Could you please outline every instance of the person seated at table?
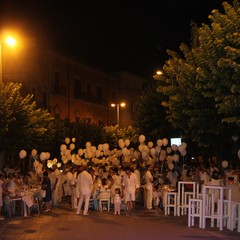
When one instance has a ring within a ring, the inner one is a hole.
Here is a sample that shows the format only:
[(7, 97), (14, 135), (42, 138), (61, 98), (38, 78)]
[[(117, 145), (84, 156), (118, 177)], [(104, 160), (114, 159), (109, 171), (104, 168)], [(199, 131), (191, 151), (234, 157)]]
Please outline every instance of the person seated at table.
[(43, 173), (42, 190), (45, 191), (45, 196), (43, 197), (43, 201), (45, 204), (46, 209), (45, 210), (44, 212), (49, 212), (51, 209), (52, 192), (51, 187), (51, 182), (49, 176), (48, 178), (48, 173), (49, 172), (45, 171)]
[(178, 177), (178, 172), (174, 169), (170, 170), (167, 172), (167, 173), (166, 177), (170, 183), (171, 187), (175, 188), (177, 187)]
[(11, 196), (15, 196), (16, 192), (19, 188), (18, 184), (17, 186), (17, 181), (15, 176), (14, 173), (9, 173), (8, 175), (8, 179), (6, 181), (6, 188), (10, 194)]

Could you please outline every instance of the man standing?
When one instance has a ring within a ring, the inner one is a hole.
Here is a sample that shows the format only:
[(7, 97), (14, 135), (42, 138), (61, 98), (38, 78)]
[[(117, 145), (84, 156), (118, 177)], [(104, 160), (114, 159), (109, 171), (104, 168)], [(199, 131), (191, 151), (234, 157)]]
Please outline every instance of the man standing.
[(92, 176), (85, 170), (85, 167), (82, 167), (81, 172), (78, 176), (77, 185), (78, 188), (80, 193), (80, 198), (79, 200), (76, 214), (79, 215), (80, 215), (81, 211), (81, 206), (82, 208), (83, 200), (85, 202), (83, 214), (84, 216), (89, 215), (88, 210), (89, 205), (89, 201), (91, 194), (92, 190), (93, 182)]
[(152, 209), (153, 195), (153, 177), (151, 173), (152, 167), (153, 169), (152, 165), (147, 165), (147, 170), (145, 174), (146, 190), (146, 206), (148, 210), (151, 210)]
[(58, 206), (61, 201), (62, 197), (62, 188), (61, 173), (57, 166), (58, 165), (53, 165), (53, 171), (50, 177), (52, 188), (52, 202), (53, 206)]
[(136, 174), (132, 173), (130, 167), (126, 167), (125, 170), (126, 175), (125, 173), (123, 180), (123, 189), (125, 196), (125, 201), (127, 202), (128, 210), (128, 214), (129, 214), (131, 210), (135, 210), (135, 203), (136, 195), (137, 191), (140, 186), (139, 186)]

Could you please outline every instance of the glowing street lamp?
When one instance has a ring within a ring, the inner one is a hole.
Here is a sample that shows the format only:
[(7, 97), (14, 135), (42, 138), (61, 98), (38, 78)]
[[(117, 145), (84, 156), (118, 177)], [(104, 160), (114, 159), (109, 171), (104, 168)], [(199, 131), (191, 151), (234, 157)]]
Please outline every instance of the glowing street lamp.
[(16, 43), (17, 43), (15, 38), (9, 36), (3, 39), (5, 40), (3, 42), (1, 38), (0, 39), (0, 83), (4, 82), (3, 81), (3, 69), (2, 71), (3, 62), (2, 47), (4, 43), (11, 47), (15, 47)]
[(120, 128), (120, 107), (122, 107), (122, 108), (126, 106), (127, 105), (123, 102), (119, 103), (113, 103), (112, 102), (111, 107), (116, 107), (117, 111), (117, 123)]

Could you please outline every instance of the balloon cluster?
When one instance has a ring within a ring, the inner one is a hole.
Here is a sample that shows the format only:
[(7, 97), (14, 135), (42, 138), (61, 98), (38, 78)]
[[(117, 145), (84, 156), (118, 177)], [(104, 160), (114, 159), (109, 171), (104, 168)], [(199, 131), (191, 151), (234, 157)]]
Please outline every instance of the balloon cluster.
[(168, 168), (171, 170), (174, 168), (174, 162), (178, 162), (181, 155), (183, 157), (187, 155), (186, 147), (187, 149), (187, 144), (183, 141), (180, 146), (178, 146), (174, 144), (171, 146), (168, 145), (169, 143), (168, 139), (164, 138), (162, 139), (158, 139), (155, 148), (153, 142), (151, 141), (146, 144), (145, 143), (145, 136), (140, 134), (139, 139), (139, 143), (138, 149), (140, 153), (140, 155), (144, 160), (148, 162), (148, 164), (152, 164), (159, 160), (162, 161), (167, 161)]
[[(115, 148), (111, 150), (108, 143), (99, 144), (98, 146), (93, 146), (89, 141), (85, 143), (85, 148), (75, 149), (76, 138), (72, 138), (66, 137), (64, 143), (60, 146), (61, 162), (59, 162), (57, 158), (50, 160), (50, 153), (46, 152), (43, 152), (37, 155), (37, 150), (33, 149), (31, 154), (34, 159), (33, 165), (37, 173), (41, 173), (43, 166), (41, 162), (47, 160), (47, 167), (50, 168), (56, 164), (58, 168), (63, 164), (70, 162), (76, 165), (87, 165), (90, 161), (96, 164), (101, 164), (110, 163), (116, 166), (120, 164), (119, 156), (122, 156), (122, 161), (128, 163), (131, 161), (137, 161), (141, 159), (145, 160), (149, 164), (153, 164), (158, 160), (162, 161), (166, 161), (169, 169), (174, 169), (174, 163), (179, 161), (180, 156), (184, 157), (187, 153), (186, 149), (188, 145), (184, 142), (179, 146), (175, 145), (169, 146), (169, 141), (165, 138), (157, 140), (156, 145), (151, 141), (145, 143), (146, 139), (144, 135), (140, 135), (138, 141), (139, 139), (139, 144), (138, 149), (130, 148), (131, 143), (129, 139), (119, 139), (118, 144), (119, 148)], [(24, 149), (19, 152), (19, 157), (22, 159), (26, 157), (27, 153)], [(68, 176), (69, 180), (72, 176)]]

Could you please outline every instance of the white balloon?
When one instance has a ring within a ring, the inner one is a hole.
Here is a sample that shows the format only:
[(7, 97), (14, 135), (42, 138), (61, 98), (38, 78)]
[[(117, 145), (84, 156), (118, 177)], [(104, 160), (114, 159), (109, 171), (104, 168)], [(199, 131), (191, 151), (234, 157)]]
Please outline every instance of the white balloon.
[(51, 156), (49, 152), (45, 152), (46, 161), (47, 160), (51, 157), (49, 156)]
[(237, 153), (239, 160), (240, 158), (240, 148)]
[(222, 163), (222, 167), (224, 168), (228, 167), (228, 163), (225, 159)]
[(140, 135), (139, 137), (139, 141), (140, 143), (144, 143), (145, 139), (145, 136), (144, 135)]
[(144, 145), (143, 147), (143, 151), (149, 153), (150, 150), (149, 149), (147, 145)]
[(87, 148), (91, 147), (91, 142), (86, 142), (85, 147), (86, 145), (86, 149)]
[(143, 147), (144, 145), (142, 143), (140, 146), (139, 144), (138, 150), (141, 152), (143, 152)]
[(158, 139), (157, 142), (157, 146), (161, 147), (163, 144), (161, 139)]
[(35, 149), (34, 148), (31, 152), (32, 157), (35, 157), (37, 154), (37, 150)]
[(153, 147), (153, 142), (151, 141), (148, 142), (148, 147), (151, 148)]
[(52, 162), (54, 163), (52, 164), (56, 164), (58, 160), (56, 159), (58, 158), (54, 158)]
[(130, 144), (130, 140), (126, 139), (125, 141), (125, 145), (128, 147)]
[(33, 164), (34, 167), (37, 168), (39, 164), (39, 161), (34, 161)]
[(162, 141), (163, 146), (167, 146), (168, 142), (168, 139), (164, 138)]
[(21, 150), (19, 153), (20, 160), (21, 159), (22, 159), (26, 157), (27, 156), (27, 152), (25, 150)]
[(96, 150), (95, 154), (97, 158), (101, 156), (101, 152), (98, 150)]
[(60, 168), (61, 167), (61, 163), (57, 163), (57, 167)]
[(78, 151), (78, 155), (81, 156), (85, 153), (84, 152), (83, 149), (79, 149)]
[(109, 144), (108, 143), (104, 143), (103, 146), (103, 151), (105, 151), (109, 149)]
[(93, 154), (96, 152), (96, 147), (95, 146), (91, 146), (90, 149)]
[(67, 151), (66, 149), (64, 153), (65, 155), (66, 156), (72, 155), (71, 154), (71, 152), (68, 148)]
[(103, 149), (103, 145), (101, 144), (98, 145), (98, 150), (101, 152)]
[(66, 137), (68, 138), (65, 138), (65, 143), (68, 144), (70, 143), (70, 138)]
[(123, 139), (119, 139), (118, 142), (119, 147), (122, 148), (125, 146), (125, 143)]
[(60, 151), (63, 152), (65, 152), (67, 148), (68, 147), (64, 144), (63, 143), (60, 147)]
[(76, 144), (72, 143), (70, 145), (70, 150), (74, 150), (75, 149), (75, 145)]
[(43, 151), (40, 155), (40, 160), (42, 161), (46, 160), (46, 153), (44, 152)]
[(150, 151), (151, 156), (154, 157), (156, 153), (156, 152), (155, 148), (151, 148)]
[(178, 146), (175, 144), (174, 143), (171, 147), (174, 152), (176, 152), (178, 150)]
[(47, 166), (48, 168), (52, 168), (53, 164), (53, 161), (52, 160), (48, 160), (47, 162)]

